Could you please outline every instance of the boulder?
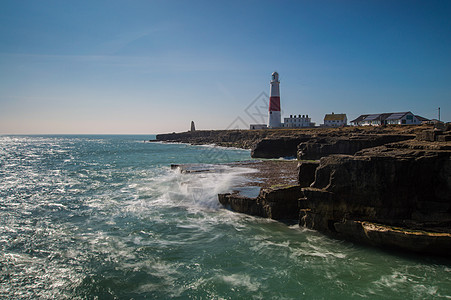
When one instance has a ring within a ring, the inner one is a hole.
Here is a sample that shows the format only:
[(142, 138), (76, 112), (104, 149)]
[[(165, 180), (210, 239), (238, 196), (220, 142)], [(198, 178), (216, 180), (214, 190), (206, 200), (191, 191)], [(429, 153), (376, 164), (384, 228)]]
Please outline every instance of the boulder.
[(269, 218), (277, 220), (292, 219), (297, 219), (299, 214), (298, 200), (302, 195), (300, 186), (289, 186), (266, 188), (262, 188), (257, 198), (244, 197), (238, 193), (233, 193), (219, 194), (218, 197), (220, 203), (226, 207), (234, 211), (251, 215)]

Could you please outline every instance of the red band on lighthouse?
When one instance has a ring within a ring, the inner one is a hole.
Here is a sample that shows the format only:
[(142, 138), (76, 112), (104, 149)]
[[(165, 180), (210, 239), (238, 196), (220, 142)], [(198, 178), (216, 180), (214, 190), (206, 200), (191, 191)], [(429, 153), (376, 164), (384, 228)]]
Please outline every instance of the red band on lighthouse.
[(280, 96), (271, 96), (270, 99), (269, 107), (269, 111), (280, 111)]

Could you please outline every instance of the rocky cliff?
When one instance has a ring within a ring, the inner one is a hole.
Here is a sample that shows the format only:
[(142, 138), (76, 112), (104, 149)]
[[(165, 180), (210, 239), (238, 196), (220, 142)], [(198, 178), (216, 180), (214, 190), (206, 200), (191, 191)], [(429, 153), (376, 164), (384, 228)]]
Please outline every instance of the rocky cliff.
[[(321, 159), (320, 166), (316, 169), (315, 180), (311, 186), (303, 189), (305, 196), (302, 207), (312, 208), (312, 214), (319, 203), (316, 199), (316, 194), (321, 199), (325, 198), (333, 202), (333, 206), (329, 207), (335, 221), (345, 218), (354, 218), (394, 225), (402, 225), (407, 220), (422, 222), (433, 221), (441, 221), (451, 222), (451, 168), (450, 151), (427, 151), (395, 150), (384, 147), (369, 151), (361, 152), (354, 156), (334, 155)], [(327, 218), (321, 221), (317, 219), (314, 226), (326, 230), (330, 219)]]
[(415, 135), (399, 134), (348, 134), (350, 135), (332, 136), (325, 136), (323, 135), (311, 138), (300, 143), (297, 148), (297, 155), (300, 160), (316, 160), (332, 154), (345, 154), (352, 155), (363, 149), (384, 145), (390, 143), (413, 139), (415, 138)]
[(451, 248), (451, 143), (427, 143), (419, 141), (407, 141), (364, 150), (357, 152), (354, 156), (346, 155), (333, 155), (322, 158), (315, 174), (315, 179), (311, 186), (302, 189), (304, 196), (300, 201), (300, 225), (346, 238), (383, 246), (401, 247), (409, 250), (448, 255)]
[(299, 144), (306, 142), (312, 138), (311, 134), (298, 137), (289, 137), (267, 138), (263, 139), (257, 142), (255, 146), (252, 148), (251, 157), (256, 158), (278, 158), (282, 157), (285, 158), (290, 157), (294, 157), (293, 158), (297, 156), (297, 149)]
[(353, 154), (360, 150), (385, 144), (414, 138), (416, 133), (432, 128), (428, 126), (407, 126), (369, 127), (362, 128), (355, 127), (335, 128), (280, 129), (254, 130), (215, 130), (162, 134), (156, 136), (156, 141), (173, 142), (179, 142), (193, 144), (215, 144), (219, 146), (234, 147), (252, 149), (251, 156), (255, 158), (266, 158), (297, 157), (306, 160), (317, 159), (332, 154)]
[(207, 130), (203, 131), (199, 130), (192, 132), (187, 132), (163, 134), (159, 134), (155, 137), (157, 141), (172, 142), (178, 142), (192, 144), (215, 144), (219, 146), (243, 148), (248, 149), (252, 148), (257, 142), (266, 137), (267, 133), (262, 130), (257, 130), (253, 131), (247, 130)]
[[(379, 246), (447, 256), (451, 256), (451, 144), (448, 140), (451, 132), (444, 130), (418, 131), (415, 139), (408, 135), (405, 140), (357, 151), (354, 155), (330, 155), (322, 157), (320, 161), (301, 161), (298, 165), (298, 185), (277, 187), (262, 189), (257, 198), (244, 197), (237, 193), (232, 193), (219, 196), (220, 202), (233, 210), (244, 213), (277, 219), (287, 219), (295, 217), (294, 211), (299, 212), (299, 225), (338, 237)], [(398, 138), (384, 136), (373, 141), (392, 141)]]
[(219, 202), (235, 211), (275, 219), (298, 219), (300, 225), (339, 237), (375, 245), (450, 256), (451, 250), (451, 129), (448, 125), (440, 129), (429, 126), (394, 126), (384, 127), (294, 130), (256, 130), (200, 131), (156, 136), (158, 140), (196, 144), (213, 144), (246, 148), (252, 148), (252, 157), (277, 158), (297, 155), (300, 160), (297, 171), (299, 184), (277, 185), (278, 179), (286, 182), (286, 173), (274, 171), (279, 167), (264, 163), (265, 176), (271, 179), (271, 186), (263, 186), (257, 197), (246, 197), (236, 192), (219, 195)]

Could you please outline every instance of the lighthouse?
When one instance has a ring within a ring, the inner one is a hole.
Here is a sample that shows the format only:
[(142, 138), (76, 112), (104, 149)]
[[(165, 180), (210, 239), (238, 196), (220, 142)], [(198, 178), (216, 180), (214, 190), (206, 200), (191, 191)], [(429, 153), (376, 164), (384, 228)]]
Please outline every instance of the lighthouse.
[(270, 82), (270, 91), (269, 112), (268, 127), (271, 128), (277, 128), (282, 127), (281, 119), (280, 98), (280, 93), (279, 86), (280, 82), (278, 76), (279, 76), (277, 72), (273, 72), (272, 74), (272, 78)]

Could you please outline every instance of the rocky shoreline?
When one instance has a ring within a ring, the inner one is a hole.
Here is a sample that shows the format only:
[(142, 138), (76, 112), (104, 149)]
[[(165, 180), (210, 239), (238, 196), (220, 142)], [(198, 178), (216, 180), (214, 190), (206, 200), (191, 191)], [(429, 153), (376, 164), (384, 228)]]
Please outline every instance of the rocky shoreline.
[(218, 146), (251, 149), (253, 158), (267, 158), (298, 157), (298, 146), (302, 145), (304, 154), (302, 159), (318, 159), (323, 156), (331, 154), (352, 154), (364, 148), (379, 146), (391, 142), (414, 139), (418, 133), (431, 128), (431, 126), (391, 126), (389, 127), (360, 127), (326, 128), (286, 129), (244, 130), (204, 130), (162, 134), (156, 135), (156, 141), (185, 143), (194, 145), (213, 144)]
[(329, 130), (277, 130), (214, 132), (201, 132), (190, 138), (188, 133), (156, 136), (158, 140), (198, 143), (213, 143), (238, 147), (252, 148), (252, 156), (266, 158), (297, 157), (298, 165), (291, 181), (283, 180), (280, 170), (286, 168), (275, 165), (266, 169), (266, 177), (271, 179), (272, 185), (262, 186), (258, 195), (251, 197), (235, 192), (218, 195), (220, 203), (235, 211), (278, 220), (295, 219), (301, 226), (320, 231), (335, 237), (387, 248), (393, 248), (437, 255), (451, 256), (451, 125), (438, 128), (427, 126), (399, 126), (383, 128), (345, 128)]

